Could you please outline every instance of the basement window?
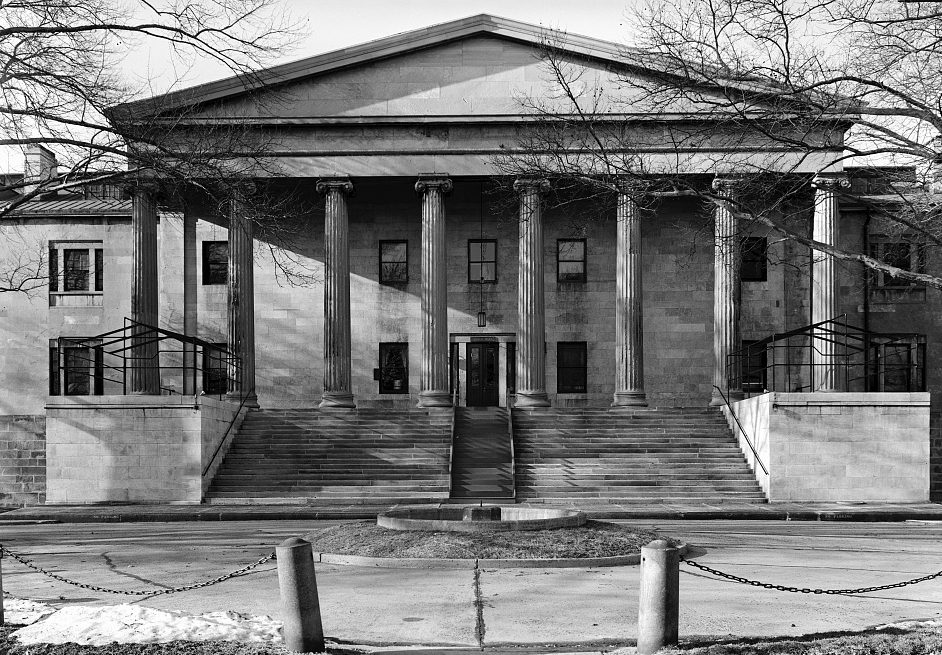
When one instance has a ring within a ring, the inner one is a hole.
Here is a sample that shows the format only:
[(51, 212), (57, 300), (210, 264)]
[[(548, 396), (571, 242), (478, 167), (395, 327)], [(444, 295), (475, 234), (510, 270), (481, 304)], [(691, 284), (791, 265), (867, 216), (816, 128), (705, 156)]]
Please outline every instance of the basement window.
[(579, 393), (583, 394), (587, 392), (587, 342), (557, 342), (557, 393)]
[(388, 342), (379, 344), (379, 367), (378, 371), (379, 393), (384, 394), (405, 394), (409, 393), (408, 348), (408, 342)]

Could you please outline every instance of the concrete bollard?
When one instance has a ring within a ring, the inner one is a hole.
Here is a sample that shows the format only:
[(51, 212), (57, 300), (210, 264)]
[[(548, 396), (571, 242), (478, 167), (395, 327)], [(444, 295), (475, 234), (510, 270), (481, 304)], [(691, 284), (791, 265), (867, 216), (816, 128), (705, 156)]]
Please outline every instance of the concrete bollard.
[(325, 648), (316, 582), (312, 547), (310, 542), (294, 537), (286, 540), (276, 548), (277, 565), (282, 608), (285, 644), (288, 650), (296, 652), (315, 653), (323, 652)]
[(679, 567), (680, 553), (678, 548), (671, 546), (666, 540), (655, 540), (641, 548), (641, 573), (639, 599), (638, 634), (637, 654), (642, 655), (650, 655), (661, 649), (678, 643), (679, 589)]

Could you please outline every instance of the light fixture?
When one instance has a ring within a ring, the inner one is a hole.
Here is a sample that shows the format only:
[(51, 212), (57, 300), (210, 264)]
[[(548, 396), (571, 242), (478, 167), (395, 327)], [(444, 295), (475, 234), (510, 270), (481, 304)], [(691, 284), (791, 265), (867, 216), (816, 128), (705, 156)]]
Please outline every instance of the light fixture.
[(477, 325), (480, 329), (486, 327), (487, 323), (486, 313), (483, 309), (477, 313)]

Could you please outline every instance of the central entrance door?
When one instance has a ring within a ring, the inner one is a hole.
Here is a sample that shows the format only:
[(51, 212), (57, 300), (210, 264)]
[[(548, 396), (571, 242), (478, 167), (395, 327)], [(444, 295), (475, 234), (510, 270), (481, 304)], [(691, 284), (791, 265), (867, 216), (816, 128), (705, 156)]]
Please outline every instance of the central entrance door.
[(499, 396), (498, 343), (481, 343), (469, 342), (467, 346), (467, 379), (466, 402), (467, 406), (499, 406)]

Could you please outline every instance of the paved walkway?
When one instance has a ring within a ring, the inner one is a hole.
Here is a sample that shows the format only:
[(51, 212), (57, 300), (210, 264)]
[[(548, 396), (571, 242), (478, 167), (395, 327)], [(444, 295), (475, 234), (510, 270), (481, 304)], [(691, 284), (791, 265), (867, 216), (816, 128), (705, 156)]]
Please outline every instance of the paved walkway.
[[(554, 504), (553, 507), (582, 509), (592, 518), (620, 519), (755, 520), (866, 521), (942, 520), (942, 503), (909, 504), (817, 503), (783, 503), (761, 504), (741, 503), (715, 504), (617, 504), (609, 503), (591, 504), (574, 502), (569, 504)], [(0, 521), (56, 521), (65, 523), (82, 522), (198, 521), (293, 520), (317, 520), (374, 518), (394, 505), (380, 505), (321, 503), (312, 498), (309, 504), (297, 505), (124, 505), (102, 506), (42, 506), (0, 511)], [(536, 503), (535, 507), (549, 506)]]
[[(333, 640), (354, 644), (490, 647), (507, 646), (585, 650), (630, 643), (636, 638), (638, 567), (435, 571), (319, 565), (317, 573), (325, 633)], [(896, 582), (938, 571), (942, 525), (933, 522), (883, 523), (688, 520), (684, 521), (631, 521), (689, 541), (699, 562), (743, 576), (788, 585), (841, 588)], [(306, 521), (127, 523), (65, 525), (3, 525), (3, 543), (60, 575), (104, 586), (131, 589), (178, 585), (215, 577), (255, 560), (285, 538), (331, 524)], [(858, 630), (894, 620), (942, 618), (942, 580), (871, 594), (852, 596), (821, 596), (776, 592), (715, 579), (683, 566), (681, 578), (681, 636), (686, 640), (704, 637), (795, 635), (838, 630)], [(199, 613), (220, 610), (278, 616), (278, 590), (274, 564), (267, 564), (249, 574), (211, 587), (167, 596), (138, 598), (107, 595), (61, 584), (4, 559), (4, 588), (15, 595), (62, 606), (70, 604), (102, 605), (126, 602)]]

